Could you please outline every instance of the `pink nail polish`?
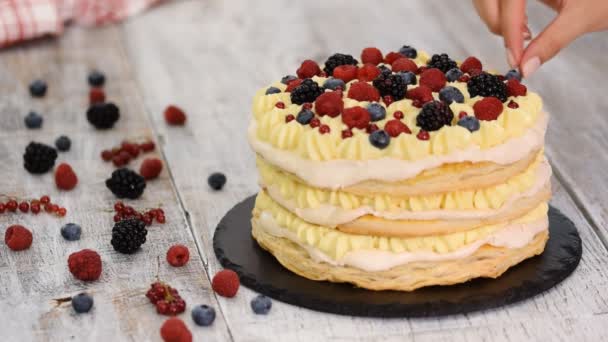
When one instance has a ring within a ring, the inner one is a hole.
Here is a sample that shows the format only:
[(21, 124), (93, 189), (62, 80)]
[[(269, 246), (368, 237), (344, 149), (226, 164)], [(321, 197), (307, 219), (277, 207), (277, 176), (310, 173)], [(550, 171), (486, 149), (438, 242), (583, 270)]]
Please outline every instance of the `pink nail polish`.
[(522, 70), (523, 74), (524, 77), (528, 77), (533, 73), (540, 67), (541, 63), (540, 58), (538, 57), (535, 57), (531, 58), (523, 64)]
[(508, 47), (506, 50), (507, 60), (509, 64), (512, 68), (516, 66), (515, 58), (514, 57), (510, 49)]

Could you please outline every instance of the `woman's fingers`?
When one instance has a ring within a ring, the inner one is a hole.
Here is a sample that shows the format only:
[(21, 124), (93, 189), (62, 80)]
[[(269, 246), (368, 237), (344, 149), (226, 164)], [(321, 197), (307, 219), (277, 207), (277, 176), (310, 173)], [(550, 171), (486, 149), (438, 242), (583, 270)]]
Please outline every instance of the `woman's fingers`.
[(498, 35), (501, 35), (500, 15), (499, 0), (473, 0), (474, 6), (479, 15), (486, 25), (491, 32)]
[(500, 12), (501, 32), (505, 41), (507, 60), (511, 67), (514, 67), (518, 65), (523, 54), (523, 47), (524, 37), (526, 30), (529, 34), (526, 23), (526, 0), (510, 0), (500, 2)]

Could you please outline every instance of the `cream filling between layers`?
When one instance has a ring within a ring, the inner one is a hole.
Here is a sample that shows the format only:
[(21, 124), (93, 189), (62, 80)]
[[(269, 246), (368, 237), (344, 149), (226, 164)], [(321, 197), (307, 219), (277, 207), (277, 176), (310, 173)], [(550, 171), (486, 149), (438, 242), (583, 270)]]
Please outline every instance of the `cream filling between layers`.
[(339, 160), (317, 161), (302, 158), (293, 152), (279, 149), (266, 142), (258, 140), (256, 136), (257, 124), (255, 120), (251, 120), (248, 131), (249, 142), (255, 152), (259, 154), (268, 162), (286, 171), (294, 174), (312, 186), (334, 190), (353, 185), (366, 180), (375, 180), (393, 182), (411, 178), (425, 170), (432, 169), (448, 163), (473, 162), (491, 162), (502, 165), (507, 165), (515, 162), (523, 158), (533, 151), (540, 149), (544, 143), (544, 138), (548, 122), (548, 114), (541, 111), (535, 124), (521, 136), (510, 139), (499, 145), (485, 149), (475, 146), (446, 155), (428, 157), (423, 159), (412, 161), (388, 158), (384, 158), (369, 160)]
[(299, 208), (295, 200), (291, 199), (285, 199), (281, 194), (279, 186), (275, 185), (268, 186), (261, 184), (266, 190), (269, 196), (275, 201), (285, 208), (292, 212), (305, 221), (316, 224), (333, 228), (338, 225), (350, 222), (362, 216), (371, 215), (391, 220), (448, 220), (481, 219), (498, 215), (509, 210), (516, 201), (524, 198), (533, 196), (543, 189), (549, 183), (552, 172), (547, 160), (543, 159), (536, 171), (536, 180), (533, 186), (524, 192), (517, 194), (506, 200), (499, 209), (455, 210), (395, 211), (378, 211), (368, 205), (366, 205), (350, 210), (329, 204), (321, 204), (315, 208)]
[(308, 252), (311, 258), (317, 262), (324, 262), (336, 266), (348, 266), (364, 270), (369, 272), (382, 271), (401, 265), (413, 262), (430, 261), (440, 261), (464, 258), (473, 254), (482, 246), (486, 244), (493, 246), (514, 249), (523, 247), (532, 241), (537, 234), (548, 229), (548, 217), (546, 216), (536, 222), (510, 224), (504, 228), (459, 249), (446, 253), (438, 253), (425, 251), (396, 253), (378, 250), (365, 250), (349, 251), (338, 260), (334, 260), (318, 249), (304, 243), (300, 242), (296, 234), (278, 224), (270, 212), (263, 211), (257, 219), (260, 229), (273, 236), (288, 239)]

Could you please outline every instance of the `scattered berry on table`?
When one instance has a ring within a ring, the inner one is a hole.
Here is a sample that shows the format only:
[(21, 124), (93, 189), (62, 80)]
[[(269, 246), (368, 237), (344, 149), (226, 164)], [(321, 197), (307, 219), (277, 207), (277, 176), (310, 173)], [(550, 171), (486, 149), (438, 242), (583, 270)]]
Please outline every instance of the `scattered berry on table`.
[(355, 106), (350, 108), (344, 109), (342, 116), (342, 120), (350, 129), (354, 128), (365, 129), (368, 125), (371, 119), (370, 114), (367, 109), (359, 106)]
[(457, 67), (457, 63), (451, 59), (450, 59), (448, 55), (444, 53), (445, 54), (436, 54), (431, 57), (427, 64), (428, 68), (436, 68), (440, 70), (445, 73), (446, 72), (451, 69)]
[(18, 206), (19, 210), (23, 213), (27, 213), (28, 212), (30, 207), (28, 202), (24, 201), (18, 204), (20, 205)]
[(89, 91), (89, 104), (96, 104), (105, 102), (106, 98), (105, 91), (101, 88), (91, 88)]
[(290, 82), (295, 80), (299, 78), (293, 75), (286, 75), (281, 79), (281, 83), (288, 85)]
[(333, 76), (334, 69), (339, 66), (344, 65), (352, 65), (356, 66), (359, 62), (350, 55), (340, 53), (336, 53), (328, 58), (325, 63), (324, 70), (328, 76)]
[(165, 283), (161, 282), (156, 282), (150, 285), (150, 289), (147, 291), (146, 296), (150, 301), (150, 302), (156, 306), (157, 313), (165, 315), (176, 315), (185, 311), (186, 303), (181, 297), (176, 289)]
[(68, 223), (61, 227), (61, 234), (64, 239), (70, 241), (76, 241), (80, 239), (82, 230), (81, 228), (78, 224), (72, 223)]
[(113, 127), (115, 123), (119, 120), (120, 116), (120, 111), (118, 107), (113, 103), (96, 103), (91, 105), (87, 111), (87, 119), (91, 125), (98, 129), (109, 129)]
[(373, 122), (377, 121), (382, 120), (386, 117), (386, 110), (383, 106), (378, 103), (370, 103), (367, 107), (367, 111), (369, 112), (370, 116), (370, 120)]
[(211, 174), (208, 178), (208, 184), (212, 189), (217, 191), (222, 189), (225, 184), (227, 180), (226, 176), (223, 173), (217, 172)]
[(24, 121), (25, 124), (27, 128), (32, 129), (37, 129), (42, 127), (43, 121), (43, 117), (39, 114), (37, 112), (31, 111), (25, 116)]
[(506, 82), (507, 92), (509, 96), (517, 97), (518, 96), (525, 96), (527, 93), (527, 87), (519, 82), (519, 81), (515, 79), (511, 79)]
[(315, 109), (318, 114), (322, 116), (327, 115), (331, 117), (336, 117), (343, 111), (344, 104), (341, 93), (333, 91), (331, 92), (326, 92), (320, 95), (315, 101)]
[(165, 216), (164, 211), (160, 208), (148, 209), (145, 211), (136, 211), (133, 207), (129, 206), (125, 206), (123, 202), (117, 201), (114, 206), (115, 215), (114, 216), (114, 222), (118, 222), (127, 219), (141, 219), (148, 227), (152, 224), (154, 220), (161, 224), (165, 223)]
[(139, 144), (139, 147), (142, 152), (149, 152), (154, 150), (155, 148), (155, 143), (152, 141), (146, 141), (146, 142)]
[(272, 306), (272, 304), (271, 300), (267, 296), (261, 295), (257, 295), (256, 297), (251, 300), (250, 304), (252, 309), (255, 314), (264, 315), (268, 314)]
[(30, 142), (26, 148), (23, 156), (24, 162), (24, 168), (29, 172), (35, 174), (40, 174), (45, 173), (52, 169), (55, 163), (57, 156), (57, 151), (53, 147), (43, 144), (35, 142)]
[(11, 250), (16, 251), (20, 251), (28, 249), (31, 245), (33, 240), (33, 236), (31, 232), (26, 228), (20, 225), (11, 225), (6, 229), (5, 234), (5, 243)]
[(333, 77), (339, 79), (340, 79), (347, 83), (352, 80), (357, 78), (358, 70), (357, 66), (353, 65), (343, 65), (336, 67), (333, 72)]
[(388, 133), (386, 131), (382, 130), (376, 130), (370, 134), (369, 139), (370, 143), (374, 146), (380, 149), (383, 149), (387, 147), (390, 143), (390, 137)]
[(18, 203), (16, 200), (12, 199), (8, 201), (6, 205), (7, 210), (11, 212), (16, 212), (16, 211), (18, 208)]
[(154, 142), (149, 140), (139, 144), (135, 142), (128, 140), (124, 140), (121, 144), (110, 149), (103, 150), (101, 153), (101, 157), (103, 160), (108, 162), (111, 161), (118, 167), (123, 166), (127, 164), (133, 159), (139, 156), (140, 152), (145, 153), (155, 150), (155, 146)]
[(402, 133), (411, 134), (409, 127), (398, 119), (394, 119), (386, 122), (384, 129), (387, 132), (389, 136), (393, 137), (397, 137), (398, 135)]
[(76, 186), (78, 182), (78, 178), (76, 174), (70, 165), (66, 163), (62, 163), (58, 165), (55, 171), (55, 182), (58, 189), (65, 190), (72, 190)]
[(99, 254), (95, 251), (88, 249), (83, 249), (83, 250), (70, 254), (68, 260), (68, 267), (73, 276), (78, 279), (84, 281), (94, 281), (100, 278), (102, 270), (102, 262)]
[(378, 90), (381, 96), (391, 95), (394, 101), (403, 99), (405, 96), (407, 85), (404, 80), (400, 75), (384, 72), (379, 75), (373, 82), (373, 86)]
[(94, 302), (93, 298), (88, 294), (86, 293), (80, 293), (79, 295), (73, 296), (71, 300), (72, 306), (77, 313), (86, 313), (90, 311), (93, 306)]
[(323, 87), (320, 87), (316, 82), (311, 79), (305, 79), (301, 84), (291, 91), (291, 99), (292, 103), (297, 104), (302, 104), (308, 102), (314, 102), (318, 96), (322, 94), (324, 91)]
[(315, 61), (311, 60), (305, 60), (297, 70), (297, 76), (302, 79), (309, 78), (319, 75), (321, 71), (318, 65)]
[(101, 72), (97, 70), (92, 70), (89, 74), (87, 78), (89, 85), (93, 87), (100, 87), (104, 85), (105, 83), (105, 75)]
[(458, 88), (450, 86), (446, 86), (439, 91), (439, 99), (449, 105), (453, 102), (462, 103), (464, 103), (464, 96), (460, 91)]
[(458, 68), (453, 68), (449, 70), (448, 70), (445, 75), (448, 82), (454, 82), (458, 80), (459, 80), (460, 77), (463, 76), (463, 72)]
[(411, 46), (405, 45), (399, 49), (399, 53), (404, 56), (408, 58), (415, 59), (417, 56), (417, 50)]
[(172, 125), (183, 125), (186, 121), (186, 115), (184, 111), (180, 108), (174, 105), (170, 105), (165, 109), (164, 113), (164, 117), (167, 124)]
[(364, 65), (368, 63), (373, 65), (377, 65), (383, 62), (383, 57), (382, 52), (378, 49), (374, 47), (363, 48), (361, 55), (361, 61)]
[(416, 73), (407, 71), (408, 72), (398, 72), (397, 75), (399, 75), (403, 80), (406, 85), (416, 85), (417, 83), (417, 79), (415, 74)]
[(324, 88), (332, 90), (336, 90), (339, 86), (341, 89), (345, 89), (345, 82), (340, 79), (334, 78), (328, 78), (323, 85)]
[(475, 70), (479, 71), (483, 70), (483, 67), (481, 62), (475, 57), (472, 56), (465, 59), (460, 66), (460, 68), (464, 73), (468, 73), (471, 74), (471, 71)]
[(476, 119), (488, 121), (496, 120), (503, 110), (503, 104), (498, 98), (494, 97), (486, 97), (476, 102), (473, 106), (474, 111)]
[(348, 98), (354, 99), (360, 101), (378, 101), (380, 98), (380, 93), (378, 89), (372, 85), (371, 85), (366, 82), (361, 81), (357, 81), (350, 84), (347, 94)]
[(515, 79), (519, 81), (521, 81), (522, 77), (521, 73), (516, 69), (512, 69), (508, 71), (504, 76), (506, 80)]
[(229, 269), (225, 269), (217, 273), (216, 273), (212, 280), (212, 286), (213, 290), (221, 296), (230, 298), (235, 296), (237, 293), (240, 285), (240, 281), (237, 273)]
[(281, 90), (278, 88), (274, 87), (270, 87), (266, 89), (265, 95), (267, 95), (281, 93)]
[(209, 326), (214, 322), (216, 314), (214, 308), (207, 305), (196, 305), (192, 310), (191, 315), (193, 320), (197, 325), (202, 326)]
[(55, 140), (55, 147), (56, 147), (58, 151), (63, 151), (61, 152), (69, 151), (71, 147), (71, 141), (68, 136), (62, 135)]
[(410, 59), (408, 58), (403, 57), (396, 60), (391, 64), (392, 70), (394, 72), (410, 72), (415, 73), (418, 68), (416, 64)]
[(422, 109), (416, 118), (416, 122), (419, 127), (426, 131), (434, 131), (438, 130), (445, 125), (449, 126), (452, 121), (454, 116), (452, 111), (449, 106), (442, 102), (438, 101), (432, 101), (423, 105)]
[(146, 183), (144, 177), (127, 168), (121, 168), (112, 172), (111, 177), (107, 179), (105, 183), (107, 188), (110, 189), (113, 194), (119, 198), (137, 199), (142, 195), (146, 187)]
[(463, 116), (457, 123), (457, 125), (463, 127), (467, 129), (471, 132), (475, 132), (475, 131), (479, 130), (480, 126), (479, 120), (475, 117), (471, 116)]
[(157, 158), (146, 158), (142, 163), (140, 167), (140, 174), (144, 179), (148, 180), (157, 178), (161, 172), (163, 167), (163, 164), (161, 160)]
[(437, 92), (441, 90), (445, 85), (447, 81), (445, 74), (440, 70), (436, 68), (430, 68), (422, 72), (420, 76), (420, 84), (428, 87), (433, 91)]
[(500, 101), (505, 102), (507, 99), (507, 88), (505, 84), (495, 75), (490, 74), (485, 72), (473, 77), (467, 82), (467, 87), (471, 97), (479, 96), (488, 97), (494, 97), (499, 99)]
[(189, 260), (189, 251), (187, 247), (181, 244), (177, 244), (170, 247), (166, 255), (166, 259), (168, 263), (172, 266), (176, 267), (180, 267), (186, 265)]
[(165, 321), (162, 326), (160, 330), (160, 334), (164, 342), (192, 342), (192, 335), (191, 333), (183, 321), (178, 318), (174, 317)]
[(111, 244), (116, 251), (125, 254), (134, 254), (146, 241), (147, 230), (145, 223), (139, 219), (126, 219), (115, 223), (112, 232)]
[(29, 84), (29, 89), (31, 96), (36, 97), (44, 97), (47, 91), (47, 84), (45, 81), (41, 80), (36, 80)]

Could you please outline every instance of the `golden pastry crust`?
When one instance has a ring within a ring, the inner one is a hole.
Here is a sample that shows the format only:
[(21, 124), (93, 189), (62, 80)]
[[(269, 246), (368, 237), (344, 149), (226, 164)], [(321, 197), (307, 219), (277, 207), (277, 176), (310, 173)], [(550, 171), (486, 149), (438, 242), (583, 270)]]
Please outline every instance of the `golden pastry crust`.
[(270, 252), (284, 267), (301, 276), (318, 281), (342, 282), (351, 283), (359, 287), (374, 290), (388, 290), (411, 291), (422, 287), (436, 285), (451, 285), (465, 282), (478, 277), (497, 278), (510, 267), (517, 264), (526, 259), (542, 253), (548, 239), (548, 229), (538, 233), (529, 244), (521, 248), (513, 249), (484, 245), (473, 254), (465, 258), (436, 262), (414, 262), (395, 267), (385, 271), (370, 272), (347, 266), (334, 266), (326, 263), (314, 261), (304, 249), (287, 239), (270, 235), (260, 228), (257, 221), (252, 220), (252, 235), (262, 248)]

